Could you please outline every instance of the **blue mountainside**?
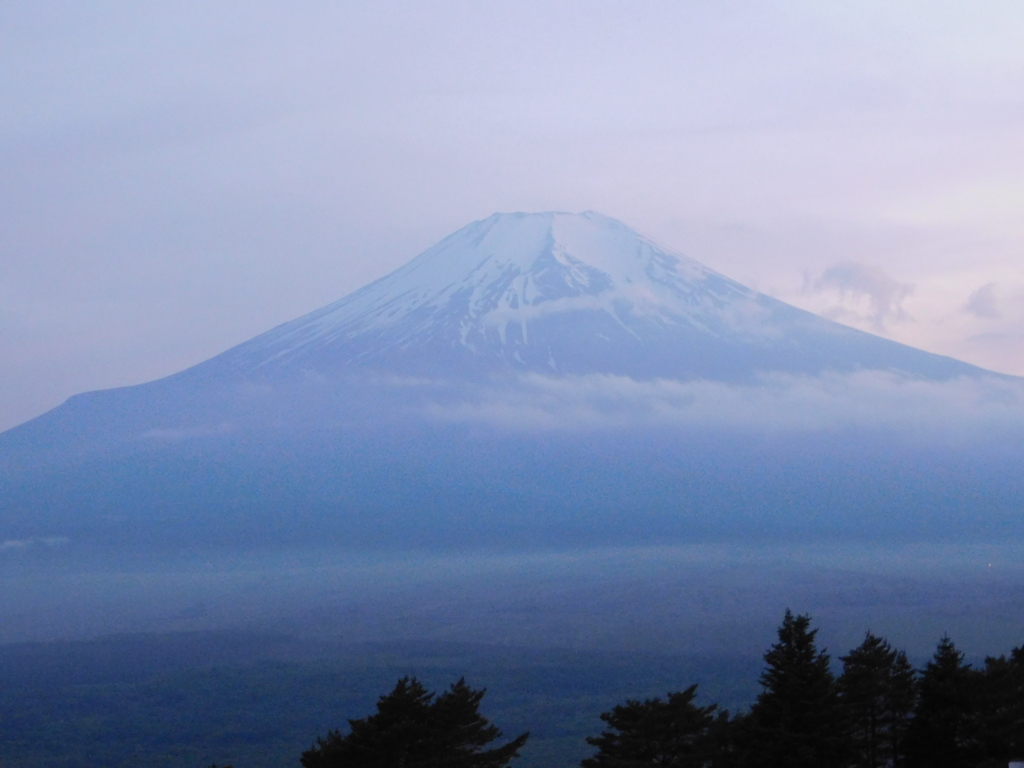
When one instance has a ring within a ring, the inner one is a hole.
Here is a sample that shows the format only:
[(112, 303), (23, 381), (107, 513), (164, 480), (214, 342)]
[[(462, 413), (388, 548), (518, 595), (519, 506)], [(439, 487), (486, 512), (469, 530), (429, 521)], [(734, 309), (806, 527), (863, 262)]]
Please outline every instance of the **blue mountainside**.
[[(1018, 381), (842, 326), (757, 293), (688, 258), (670, 253), (616, 221), (595, 213), (498, 214), (465, 227), (395, 271), (335, 303), (267, 332), (181, 373), (144, 385), (81, 395), (0, 437), (0, 537), (51, 537), (175, 546), (202, 531), (206, 540), (229, 543), (327, 539), (357, 547), (566, 544), (605, 541), (788, 536), (997, 536), (1020, 525), (1022, 461)], [(1010, 405), (997, 433), (957, 432), (964, 420), (920, 399), (957, 403), (955, 392), (992, 385)], [(867, 420), (834, 399), (837, 388), (859, 403), (864, 391), (888, 403)], [(931, 420), (923, 432), (919, 417), (903, 418), (915, 406)]]

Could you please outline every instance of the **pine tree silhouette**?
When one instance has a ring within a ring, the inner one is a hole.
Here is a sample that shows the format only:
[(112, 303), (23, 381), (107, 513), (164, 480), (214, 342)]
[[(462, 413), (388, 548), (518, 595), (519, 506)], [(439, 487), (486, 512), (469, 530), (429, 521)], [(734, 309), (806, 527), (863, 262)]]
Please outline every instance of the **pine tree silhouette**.
[(763, 690), (752, 707), (744, 729), (745, 752), (743, 764), (761, 768), (840, 768), (848, 752), (847, 728), (835, 680), (829, 668), (830, 657), (823, 651), (818, 651), (814, 642), (817, 630), (810, 629), (810, 617), (803, 615), (794, 616), (788, 609), (778, 632), (779, 641), (765, 654), (766, 668), (760, 679)]
[(963, 655), (946, 635), (940, 641), (933, 657), (922, 671), (919, 682), (917, 706), (907, 734), (907, 765), (911, 768), (965, 768), (970, 765), (974, 746), (970, 739), (971, 719), (973, 714), (972, 697), (972, 677), (969, 665), (963, 665)]
[(900, 650), (896, 655), (890, 670), (889, 686), (885, 698), (885, 716), (887, 721), (888, 739), (888, 752), (893, 768), (902, 768), (906, 763), (906, 739), (916, 702), (917, 683), (916, 674), (904, 651)]
[(862, 768), (876, 768), (883, 763), (883, 747), (885, 724), (885, 697), (888, 689), (889, 671), (895, 659), (895, 653), (886, 641), (868, 632), (862, 644), (841, 659), (844, 665), (844, 671), (838, 681), (840, 693), (851, 723), (853, 746), (857, 754), (856, 765)]
[(359, 720), (349, 720), (350, 732), (345, 736), (335, 729), (300, 756), (304, 768), (504, 768), (516, 757), (529, 735), (523, 734), (502, 747), (484, 751), (485, 746), (501, 736), (500, 730), (477, 712), (485, 690), (474, 691), (461, 679), (440, 696), (428, 692), (416, 678), (407, 677), (398, 681), (392, 692), (379, 698), (375, 714)]
[(587, 743), (598, 748), (597, 754), (581, 762), (582, 768), (625, 768), (635, 766), (672, 766), (676, 768), (703, 768), (712, 760), (715, 751), (714, 734), (716, 704), (700, 708), (693, 703), (697, 686), (693, 685), (681, 692), (669, 693), (665, 702), (658, 698), (642, 701), (630, 700), (599, 716), (610, 728), (597, 737), (587, 737)]
[(851, 746), (854, 752), (855, 765), (861, 768), (877, 768), (884, 765), (900, 766), (903, 756), (903, 740), (914, 703), (914, 674), (904, 652), (894, 650), (887, 641), (868, 632), (863, 643), (841, 659), (845, 669), (837, 683), (851, 727)]
[(976, 704), (976, 735), (983, 746), (984, 756), (991, 764), (1005, 764), (1011, 760), (1019, 760), (1024, 757), (1024, 646), (1013, 649), (1009, 657), (988, 658), (978, 687), (979, 695)]

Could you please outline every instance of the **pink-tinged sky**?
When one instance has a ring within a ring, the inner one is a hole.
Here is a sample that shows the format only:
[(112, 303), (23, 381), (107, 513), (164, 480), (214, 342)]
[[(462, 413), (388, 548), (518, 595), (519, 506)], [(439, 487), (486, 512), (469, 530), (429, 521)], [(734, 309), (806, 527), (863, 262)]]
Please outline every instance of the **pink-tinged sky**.
[(598, 210), (763, 292), (860, 328), (1000, 371), (1024, 375), (1024, 3), (1013, 2), (538, 2), (492, 3), (180, 2), (176, 3), (0, 2), (0, 430), (35, 416), (80, 391), (137, 383), (174, 372), (341, 296), (400, 265), (448, 233), (497, 210)]

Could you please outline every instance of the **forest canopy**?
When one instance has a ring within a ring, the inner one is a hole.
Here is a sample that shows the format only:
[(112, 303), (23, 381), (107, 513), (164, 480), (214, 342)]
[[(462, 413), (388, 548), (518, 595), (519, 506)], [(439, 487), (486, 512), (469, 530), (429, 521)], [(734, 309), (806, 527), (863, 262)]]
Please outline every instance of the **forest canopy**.
[[(974, 670), (948, 636), (941, 638), (931, 659), (918, 671), (912, 667), (905, 653), (871, 632), (835, 666), (826, 650), (818, 648), (810, 617), (786, 611), (774, 642), (765, 653), (760, 692), (749, 711), (731, 714), (714, 704), (698, 704), (696, 684), (662, 698), (630, 699), (599, 716), (605, 729), (585, 741), (597, 751), (581, 762), (582, 768), (638, 768), (643, 765), (692, 768), (1004, 768), (1010, 760), (1024, 756), (1024, 649), (1017, 647), (1008, 656), (988, 657), (981, 668)], [(350, 721), (347, 735), (333, 729), (300, 757), (304, 768), (432, 767), (502, 768), (518, 757), (528, 738), (527, 732), (499, 747), (487, 748), (502, 732), (477, 711), (485, 690), (473, 690), (462, 678), (440, 695), (427, 691), (416, 678), (404, 677), (376, 703), (376, 714)]]

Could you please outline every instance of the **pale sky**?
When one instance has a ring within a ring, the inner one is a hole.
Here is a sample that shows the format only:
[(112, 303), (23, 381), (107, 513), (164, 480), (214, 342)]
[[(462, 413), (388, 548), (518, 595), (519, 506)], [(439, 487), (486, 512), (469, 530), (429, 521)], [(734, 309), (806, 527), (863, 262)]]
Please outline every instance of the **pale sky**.
[(758, 290), (865, 330), (1000, 371), (1024, 375), (1024, 3), (1018, 2), (536, 2), (231, 2), (115, 3), (0, 0), (0, 429), (16, 425), (82, 391), (139, 383), (174, 372), (338, 298), (403, 263), (455, 229), (497, 211), (598, 210)]

